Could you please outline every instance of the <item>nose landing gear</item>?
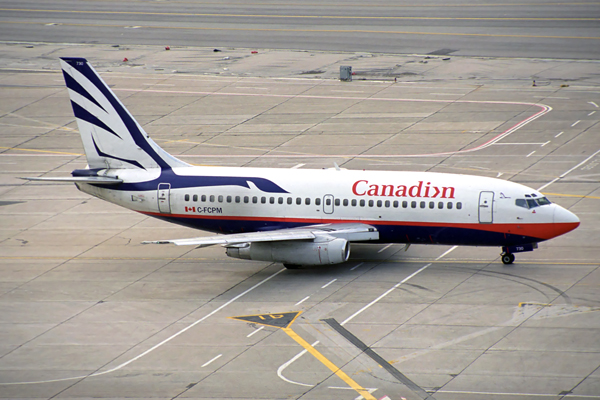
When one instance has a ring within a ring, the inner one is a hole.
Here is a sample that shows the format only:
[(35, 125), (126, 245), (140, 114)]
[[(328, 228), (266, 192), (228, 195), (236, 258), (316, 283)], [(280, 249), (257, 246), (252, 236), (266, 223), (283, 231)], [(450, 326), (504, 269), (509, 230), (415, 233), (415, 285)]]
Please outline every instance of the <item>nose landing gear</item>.
[(504, 252), (502, 253), (501, 254), (501, 259), (503, 263), (504, 264), (508, 265), (513, 263), (515, 259), (515, 255), (511, 253), (508, 253)]
[(538, 248), (537, 243), (533, 243), (529, 244), (520, 245), (512, 246), (508, 246), (502, 247), (501, 259), (504, 265), (508, 265), (513, 263), (515, 259), (514, 253), (532, 251)]

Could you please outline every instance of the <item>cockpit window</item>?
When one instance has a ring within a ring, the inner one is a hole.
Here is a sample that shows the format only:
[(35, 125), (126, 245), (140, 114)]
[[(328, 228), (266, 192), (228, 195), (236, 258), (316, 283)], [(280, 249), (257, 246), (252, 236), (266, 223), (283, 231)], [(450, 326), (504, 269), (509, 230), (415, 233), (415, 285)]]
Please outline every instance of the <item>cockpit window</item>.
[(541, 206), (551, 204), (551, 203), (546, 197), (542, 197), (542, 198), (537, 199), (538, 204)]
[(516, 199), (515, 201), (515, 205), (521, 207), (528, 209), (534, 208), (540, 206), (551, 204), (551, 203), (546, 197), (543, 197), (535, 199), (530, 198), (524, 199)]

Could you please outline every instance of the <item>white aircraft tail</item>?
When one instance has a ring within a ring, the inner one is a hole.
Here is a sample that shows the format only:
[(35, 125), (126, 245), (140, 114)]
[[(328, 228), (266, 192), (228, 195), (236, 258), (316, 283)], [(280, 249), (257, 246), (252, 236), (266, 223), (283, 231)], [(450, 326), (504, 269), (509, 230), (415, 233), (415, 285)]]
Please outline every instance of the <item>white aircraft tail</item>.
[(61, 58), (61, 65), (87, 158), (90, 169), (137, 169), (146, 170), (155, 168), (168, 169), (176, 167), (186, 167), (190, 165), (170, 155), (156, 144), (136, 121), (85, 58)]

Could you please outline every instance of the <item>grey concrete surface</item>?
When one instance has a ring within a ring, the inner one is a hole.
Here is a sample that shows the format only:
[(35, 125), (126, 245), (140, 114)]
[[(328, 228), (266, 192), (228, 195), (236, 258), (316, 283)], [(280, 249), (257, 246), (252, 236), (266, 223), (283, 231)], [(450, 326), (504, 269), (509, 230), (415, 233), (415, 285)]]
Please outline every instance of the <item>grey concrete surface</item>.
[[(28, 0), (3, 0), (0, 4), (0, 39), (6, 41), (99, 44), (142, 44), (167, 46), (240, 47), (260, 49), (286, 49), (388, 53), (572, 59), (598, 59), (600, 8), (597, 2), (549, 2), (541, 0), (525, 0), (517, 2), (483, 2), (471, 0), (425, 1), (418, 2), (381, 0), (375, 3), (351, 1), (317, 2), (248, 1), (240, 2), (175, 1), (57, 0), (52, 2)], [(296, 60), (290, 59), (279, 62), (291, 64)]]
[[(239, 315), (303, 311), (291, 328), (331, 361), (377, 398), (419, 398), (324, 324), (323, 317), (345, 321), (421, 267), (432, 265), (352, 318), (344, 326), (437, 400), (472, 399), (600, 399), (598, 332), (600, 328), (599, 211), (600, 89), (596, 62), (582, 61), (481, 59), (454, 57), (450, 60), (409, 56), (281, 51), (266, 51), (253, 55), (242, 49), (216, 54), (210, 49), (90, 46), (40, 45), (4, 45), (0, 59), (0, 398), (313, 399), (356, 399), (358, 394), (309, 353), (293, 359), (304, 349), (283, 331), (226, 318)], [(199, 232), (147, 218), (80, 193), (71, 185), (27, 183), (18, 176), (64, 176), (86, 164), (56, 57), (63, 55), (87, 56), (152, 137), (169, 152), (195, 164), (277, 167), (328, 168), (335, 162), (346, 168), (434, 171), (495, 176), (542, 188), (549, 198), (578, 214), (582, 222), (578, 230), (543, 244), (535, 252), (519, 254), (513, 267), (499, 262), (499, 249), (460, 247), (441, 257), (449, 247), (414, 246), (405, 252), (401, 246), (355, 245), (350, 262), (332, 267), (282, 271), (282, 265), (229, 259), (220, 247), (200, 249), (140, 245), (141, 240), (198, 236)], [(529, 103), (549, 105), (552, 111), (518, 129), (493, 146), (466, 153), (541, 110)], [(361, 73), (352, 83), (335, 80), (341, 64), (354, 64)], [(396, 76), (381, 72), (401, 63), (415, 73)], [(305, 75), (304, 70), (323, 70), (319, 75)], [(198, 63), (182, 62), (192, 54)]]

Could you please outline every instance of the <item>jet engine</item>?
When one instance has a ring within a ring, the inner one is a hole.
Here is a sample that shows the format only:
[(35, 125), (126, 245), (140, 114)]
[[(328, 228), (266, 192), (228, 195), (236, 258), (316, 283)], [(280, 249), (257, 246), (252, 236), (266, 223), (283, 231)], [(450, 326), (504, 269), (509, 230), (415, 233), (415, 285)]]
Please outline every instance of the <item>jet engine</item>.
[(325, 241), (316, 240), (308, 242), (304, 241), (255, 242), (236, 245), (227, 246), (226, 253), (229, 257), (252, 260), (279, 262), (290, 265), (322, 265), (342, 263), (348, 260), (350, 253), (350, 245), (346, 239), (338, 238), (332, 238)]

